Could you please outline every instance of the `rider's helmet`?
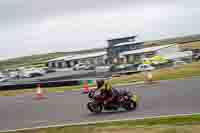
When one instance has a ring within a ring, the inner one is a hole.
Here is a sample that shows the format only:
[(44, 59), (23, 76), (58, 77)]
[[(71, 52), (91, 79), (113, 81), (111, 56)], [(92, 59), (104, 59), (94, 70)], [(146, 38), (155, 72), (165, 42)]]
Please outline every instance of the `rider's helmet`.
[(104, 80), (101, 79), (96, 81), (97, 85), (97, 88), (101, 88), (104, 84)]

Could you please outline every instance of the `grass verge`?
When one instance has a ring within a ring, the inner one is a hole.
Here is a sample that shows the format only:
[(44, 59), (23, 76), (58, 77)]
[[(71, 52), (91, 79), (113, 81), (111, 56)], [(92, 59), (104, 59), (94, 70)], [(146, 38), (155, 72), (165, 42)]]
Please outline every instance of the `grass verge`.
[[(155, 81), (160, 80), (168, 80), (172, 79), (187, 78), (193, 76), (200, 76), (200, 62), (193, 62), (195, 63), (187, 64), (182, 66), (166, 68), (156, 70), (152, 72), (153, 76), (153, 80)], [(125, 75), (119, 77), (115, 77), (112, 79), (112, 83), (114, 84), (119, 83), (129, 83), (134, 82), (143, 81), (145, 80), (145, 76), (144, 73), (137, 73), (139, 74)]]
[(154, 118), (150, 118), (142, 120), (133, 120), (125, 121), (113, 122), (101, 123), (84, 125), (72, 126), (55, 127), (40, 129), (31, 130), (17, 131), (14, 133), (135, 133), (133, 132), (139, 133), (143, 132), (148, 133), (193, 133), (198, 133), (200, 129), (200, 115), (190, 115), (186, 116), (178, 116), (168, 117)]
[[(152, 73), (153, 75), (153, 79), (154, 81), (163, 80), (167, 80), (184, 78), (188, 78), (192, 76), (200, 76), (200, 62), (194, 62), (194, 63), (181, 66), (177, 67), (165, 68), (153, 71)], [(111, 81), (113, 84), (114, 85), (131, 83), (140, 82), (145, 80), (145, 78), (144, 73), (139, 73), (137, 74), (127, 75), (123, 75), (119, 77), (114, 77)], [(0, 91), (0, 96), (11, 96), (20, 94), (35, 93), (35, 89), (25, 89), (23, 90), (18, 90), (4, 91)], [(71, 90), (83, 88), (83, 86), (79, 85), (77, 86), (72, 86), (56, 87), (46, 88), (47, 92), (53, 93), (56, 92), (62, 92), (66, 90)], [(91, 84), (90, 87), (95, 87), (95, 84)]]

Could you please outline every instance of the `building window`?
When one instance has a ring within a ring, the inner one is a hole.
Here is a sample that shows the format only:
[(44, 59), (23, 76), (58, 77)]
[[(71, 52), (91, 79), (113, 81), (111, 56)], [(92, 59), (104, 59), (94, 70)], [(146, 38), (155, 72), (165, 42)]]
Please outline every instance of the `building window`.
[(62, 68), (62, 62), (58, 62), (58, 68)]
[(76, 59), (74, 62), (74, 65), (78, 64), (78, 61)]
[(137, 63), (141, 61), (141, 56), (143, 55), (135, 55), (134, 57), (134, 61)]
[(70, 68), (71, 66), (69, 61), (66, 61), (66, 67)]
[(95, 60), (94, 62), (95, 58), (91, 58), (89, 62), (91, 63), (89, 64), (95, 64)]
[(130, 49), (133, 50), (137, 49), (137, 46), (133, 45), (131, 45)]
[(130, 38), (129, 40), (128, 38), (128, 42), (132, 42), (136, 40), (134, 38)]
[(55, 62), (50, 63), (52, 64), (52, 68), (55, 68), (56, 67)]
[(105, 64), (108, 64), (108, 59), (105, 59)]

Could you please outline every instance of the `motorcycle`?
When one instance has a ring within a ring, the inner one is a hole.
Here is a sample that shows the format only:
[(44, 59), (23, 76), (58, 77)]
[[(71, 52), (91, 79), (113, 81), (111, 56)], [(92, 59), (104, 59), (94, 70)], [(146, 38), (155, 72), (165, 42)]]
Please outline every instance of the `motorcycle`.
[(90, 112), (95, 113), (100, 113), (104, 110), (112, 111), (117, 110), (120, 108), (122, 108), (129, 111), (134, 110), (135, 110), (138, 105), (138, 96), (134, 94), (129, 91), (124, 90), (118, 91), (116, 98), (113, 100), (111, 104), (106, 104), (104, 99), (105, 98), (99, 95), (95, 95), (95, 91), (93, 90), (91, 90), (88, 95), (88, 96), (90, 99), (91, 100), (87, 103), (87, 107)]

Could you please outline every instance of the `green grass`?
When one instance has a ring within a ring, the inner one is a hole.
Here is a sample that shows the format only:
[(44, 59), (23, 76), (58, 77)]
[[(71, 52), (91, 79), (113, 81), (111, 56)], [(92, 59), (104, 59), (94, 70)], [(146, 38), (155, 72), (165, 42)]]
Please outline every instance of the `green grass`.
[[(187, 78), (193, 76), (200, 76), (200, 62), (195, 62), (193, 63), (177, 67), (174, 67), (159, 69), (152, 72), (153, 78), (154, 81), (161, 80), (168, 80), (172, 79)], [(119, 77), (114, 77), (112, 81), (114, 84), (117, 83), (131, 83), (140, 81), (144, 81), (145, 79), (145, 75), (144, 73), (140, 73), (138, 74), (126, 75)]]
[(15, 133), (110, 133), (108, 132), (117, 133), (124, 133), (139, 132), (156, 133), (189, 133), (193, 132), (197, 133), (199, 132), (196, 132), (200, 130), (200, 115), (191, 115), (187, 116), (180, 116), (168, 117), (156, 118), (152, 118), (141, 120), (135, 120), (125, 121), (113, 122), (101, 123), (85, 125), (67, 126), (51, 128), (42, 129), (30, 130), (18, 131)]
[(0, 70), (7, 69), (15, 69), (19, 67), (36, 66), (44, 66), (46, 61), (48, 60), (62, 56), (63, 56), (67, 53), (63, 52), (59, 52), (57, 53), (51, 53), (47, 54), (35, 55), (22, 57), (16, 58), (0, 61)]
[(200, 49), (200, 41), (198, 41), (194, 42), (184, 43), (179, 45), (181, 49), (182, 48), (186, 48), (195, 49)]

